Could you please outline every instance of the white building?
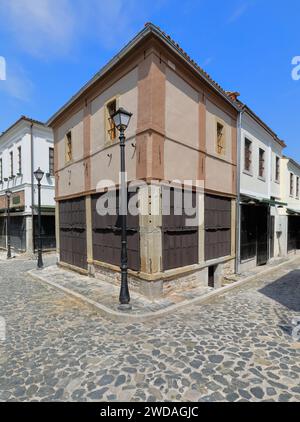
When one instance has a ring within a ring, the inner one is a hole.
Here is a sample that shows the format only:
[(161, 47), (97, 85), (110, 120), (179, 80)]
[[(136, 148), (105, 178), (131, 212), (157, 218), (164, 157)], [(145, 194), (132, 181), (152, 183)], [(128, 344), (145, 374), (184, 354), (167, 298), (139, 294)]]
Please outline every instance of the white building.
[(283, 234), (285, 239), (284, 246), (284, 250), (285, 254), (294, 253), (300, 249), (300, 164), (288, 157), (283, 157), (281, 164), (281, 177), (282, 181), (281, 186), (281, 195), (284, 201), (287, 204), (285, 208), (281, 210)]
[(11, 214), (11, 243), (13, 248), (19, 251), (33, 252), (35, 248), (35, 239), (37, 235), (37, 208), (38, 198), (37, 185), (33, 172), (39, 167), (46, 173), (42, 181), (41, 197), (42, 213), (42, 237), (44, 250), (55, 248), (55, 189), (53, 135), (52, 130), (40, 122), (22, 116), (17, 122), (0, 135), (0, 247), (6, 248), (7, 244), (6, 221), (7, 201), (6, 190), (12, 191), (10, 210)]
[(286, 206), (281, 197), (281, 162), (285, 145), (269, 127), (247, 106), (239, 102), (241, 108), (239, 134), (239, 165), (240, 169), (239, 184), (239, 236), (238, 271), (246, 271), (256, 266), (268, 264), (269, 260), (284, 255), (284, 248), (281, 244), (284, 240), (280, 216), (282, 207)]

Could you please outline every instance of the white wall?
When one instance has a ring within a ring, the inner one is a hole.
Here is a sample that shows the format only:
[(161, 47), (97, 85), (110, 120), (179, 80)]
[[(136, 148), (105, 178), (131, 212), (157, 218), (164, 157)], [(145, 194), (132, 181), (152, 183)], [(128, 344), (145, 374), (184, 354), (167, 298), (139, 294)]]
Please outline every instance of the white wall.
[[(289, 158), (285, 158), (282, 160), (281, 171), (281, 176), (282, 182), (281, 187), (281, 191), (284, 202), (288, 203), (287, 208), (294, 210), (300, 210), (300, 198), (296, 196), (296, 179), (298, 176), (300, 181), (300, 167), (296, 166)], [(293, 195), (290, 195), (290, 174), (292, 173), (294, 177), (294, 190)]]
[[(14, 167), (14, 175), (16, 176), (13, 180), (3, 181), (0, 184), (0, 196), (5, 195), (5, 191), (9, 188), (12, 192), (25, 191), (25, 213), (31, 213), (31, 146), (30, 123), (26, 120), (22, 120), (19, 124), (0, 137), (0, 160), (2, 157), (3, 171), (3, 178), (10, 178), (10, 152), (13, 151)], [(53, 146), (53, 135), (51, 129), (38, 125), (34, 125), (33, 130), (34, 158), (34, 170), (40, 167), (45, 173), (42, 183), (42, 206), (55, 206), (54, 198), (55, 190), (55, 186), (54, 177), (47, 178), (45, 174), (49, 172), (49, 148)], [(22, 175), (17, 177), (18, 169), (18, 147), (21, 146), (22, 161)], [(36, 194), (35, 204), (37, 204), (37, 191)]]
[[(242, 118), (241, 160), (241, 193), (244, 194), (261, 198), (270, 199), (270, 197), (274, 197), (279, 200), (281, 196), (280, 185), (280, 181), (276, 182), (275, 178), (276, 164), (276, 155), (280, 158), (282, 157), (282, 148), (265, 129), (252, 119), (249, 115), (245, 113)], [(252, 143), (252, 164), (250, 173), (245, 171), (245, 158), (244, 154), (245, 142), (245, 138), (249, 139)], [(259, 177), (259, 150), (261, 147), (265, 152), (265, 173), (263, 179)]]

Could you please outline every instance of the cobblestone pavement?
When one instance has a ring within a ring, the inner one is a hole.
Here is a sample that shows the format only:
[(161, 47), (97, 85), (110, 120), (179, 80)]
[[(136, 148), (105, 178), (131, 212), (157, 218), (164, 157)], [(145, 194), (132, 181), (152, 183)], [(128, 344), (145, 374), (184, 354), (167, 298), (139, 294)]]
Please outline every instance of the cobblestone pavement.
[[(118, 285), (112, 284), (102, 280), (82, 275), (60, 268), (56, 265), (46, 267), (42, 272), (36, 269), (30, 272), (35, 277), (39, 278), (44, 282), (53, 282), (58, 286), (65, 288), (72, 292), (78, 293), (83, 297), (91, 300), (99, 304), (104, 305), (107, 310), (118, 311), (120, 289)], [(178, 292), (172, 292), (159, 299), (152, 301), (131, 290), (131, 298), (132, 306), (131, 315), (137, 315), (160, 311), (166, 309), (171, 306), (194, 298), (198, 298), (214, 290), (208, 287), (201, 286), (197, 288), (182, 289)]]
[(292, 336), (292, 319), (300, 316), (300, 265), (295, 263), (280, 269), (274, 274), (236, 291), (227, 294), (206, 305), (194, 305), (163, 318), (144, 323), (128, 324), (112, 322), (100, 316), (91, 309), (60, 292), (32, 279), (25, 271), (34, 267), (34, 262), (14, 262), (10, 264), (0, 264), (0, 316), (6, 319), (6, 341), (0, 341), (0, 401), (164, 401), (300, 401), (300, 344)]

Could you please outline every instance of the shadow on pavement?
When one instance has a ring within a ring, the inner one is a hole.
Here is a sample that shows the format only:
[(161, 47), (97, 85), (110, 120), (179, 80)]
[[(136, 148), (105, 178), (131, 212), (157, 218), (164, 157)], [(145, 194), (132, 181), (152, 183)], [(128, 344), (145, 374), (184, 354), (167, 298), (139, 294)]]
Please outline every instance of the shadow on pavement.
[(300, 270), (295, 270), (283, 277), (269, 284), (263, 288), (259, 290), (260, 293), (276, 301), (290, 310), (296, 312), (300, 312)]

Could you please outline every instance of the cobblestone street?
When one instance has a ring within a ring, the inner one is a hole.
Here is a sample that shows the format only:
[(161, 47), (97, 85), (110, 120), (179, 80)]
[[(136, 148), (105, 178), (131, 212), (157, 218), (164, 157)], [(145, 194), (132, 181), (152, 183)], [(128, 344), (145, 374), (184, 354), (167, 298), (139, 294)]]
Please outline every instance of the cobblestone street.
[[(300, 261), (289, 264), (247, 286), (224, 295), (205, 305), (194, 305), (159, 319), (143, 323), (127, 324), (110, 321), (97, 314), (94, 310), (29, 276), (26, 271), (34, 268), (35, 261), (15, 261), (8, 263), (0, 263), (0, 316), (6, 320), (6, 341), (0, 341), (0, 401), (7, 401), (242, 401), (300, 401), (300, 344), (292, 335), (292, 320), (300, 316)], [(47, 264), (53, 264), (53, 258), (47, 257)]]

